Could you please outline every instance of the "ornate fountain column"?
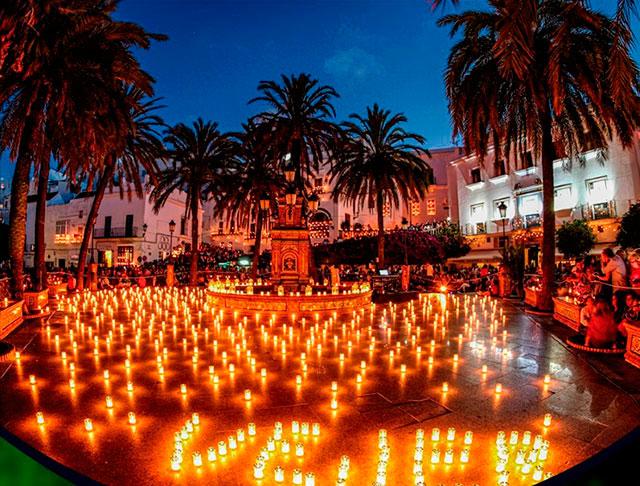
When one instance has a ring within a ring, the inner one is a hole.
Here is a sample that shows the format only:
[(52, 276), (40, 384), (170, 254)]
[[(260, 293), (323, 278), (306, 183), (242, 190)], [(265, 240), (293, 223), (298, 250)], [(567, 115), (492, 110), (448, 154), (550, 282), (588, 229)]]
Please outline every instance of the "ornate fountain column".
[(272, 271), (272, 284), (281, 285), (288, 291), (299, 290), (301, 285), (306, 285), (309, 280), (309, 263), (311, 255), (310, 250), (309, 229), (303, 221), (303, 200), (302, 196), (297, 196), (294, 205), (287, 205), (284, 197), (279, 198), (278, 211), (279, 218), (277, 225), (271, 229)]

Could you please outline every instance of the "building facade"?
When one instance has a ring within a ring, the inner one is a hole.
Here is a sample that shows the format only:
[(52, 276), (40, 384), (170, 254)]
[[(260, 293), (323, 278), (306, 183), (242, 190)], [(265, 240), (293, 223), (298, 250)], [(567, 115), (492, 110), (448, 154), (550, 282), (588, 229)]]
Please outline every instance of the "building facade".
[[(506, 240), (525, 243), (527, 263), (536, 264), (540, 257), (542, 202), (542, 175), (540, 165), (530, 152), (496, 162), (494, 153), (491, 149), (483, 164), (475, 155), (462, 157), (449, 163), (449, 178), (456, 187), (451, 189), (457, 193), (458, 214), (456, 219), (471, 242), (472, 252), (459, 261), (490, 261), (499, 259), (499, 249)], [(620, 217), (638, 200), (640, 193), (640, 132), (636, 132), (635, 144), (629, 149), (624, 149), (615, 139), (606, 150), (594, 149), (581, 154), (578, 161), (571, 163), (564, 158), (554, 161), (554, 182), (556, 225), (575, 219), (586, 219), (595, 231), (598, 241), (596, 251), (615, 242)]]
[[(449, 163), (461, 157), (463, 153), (459, 147), (430, 150), (431, 156), (425, 158), (433, 170), (434, 182), (430, 187), (429, 192), (423, 199), (412, 201), (402, 201), (398, 209), (389, 203), (384, 206), (384, 229), (400, 228), (405, 217), (409, 225), (418, 225), (446, 220), (451, 217), (451, 210), (457, 208), (456, 202), (451, 199), (452, 194), (447, 180)], [(309, 215), (310, 238), (313, 244), (345, 238), (368, 231), (375, 232), (378, 226), (376, 208), (364, 208), (360, 209), (347, 205), (342, 201), (333, 201), (331, 197), (332, 186), (327, 167), (323, 167), (310, 181), (312, 189), (319, 196), (319, 208), (313, 215)], [(236, 221), (213, 217), (213, 202), (205, 205), (203, 242), (241, 250), (248, 254), (252, 252), (255, 235), (255, 227), (253, 223), (249, 228), (241, 227)], [(270, 246), (269, 231), (272, 220), (268, 219), (263, 234), (262, 248), (267, 250)]]
[[(150, 200), (150, 189), (146, 189), (142, 199), (132, 195), (121, 198), (117, 188), (110, 192), (108, 188), (100, 207), (89, 252), (88, 258), (107, 266), (134, 265), (167, 257), (172, 246), (175, 252), (189, 249), (191, 244), (191, 219), (185, 217), (185, 192), (174, 193), (156, 215)], [(93, 199), (93, 192), (76, 192), (69, 181), (53, 171), (49, 183), (45, 228), (45, 261), (55, 267), (66, 267), (77, 264), (82, 237)], [(32, 183), (28, 205), (25, 261), (27, 266), (33, 265), (35, 245), (35, 184)], [(172, 234), (169, 225), (171, 221), (175, 221), (175, 229)]]

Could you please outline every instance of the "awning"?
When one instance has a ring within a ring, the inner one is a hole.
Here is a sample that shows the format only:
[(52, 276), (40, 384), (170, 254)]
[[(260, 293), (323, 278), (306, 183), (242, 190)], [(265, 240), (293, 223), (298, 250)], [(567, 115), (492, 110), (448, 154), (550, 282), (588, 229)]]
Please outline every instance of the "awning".
[(468, 254), (461, 257), (452, 258), (447, 261), (450, 263), (462, 263), (485, 262), (498, 262), (501, 258), (500, 250), (494, 249), (496, 250), (471, 250)]

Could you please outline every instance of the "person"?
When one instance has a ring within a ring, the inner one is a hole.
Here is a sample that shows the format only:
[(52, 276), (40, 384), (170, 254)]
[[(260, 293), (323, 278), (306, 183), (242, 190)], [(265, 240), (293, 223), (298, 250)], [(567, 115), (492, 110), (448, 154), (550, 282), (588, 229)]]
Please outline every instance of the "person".
[(595, 301), (593, 297), (589, 296), (586, 300), (585, 305), (580, 312), (580, 318), (579, 329), (580, 333), (585, 333), (591, 319), (595, 311)]
[(618, 326), (618, 331), (622, 337), (626, 339), (628, 335), (625, 324), (629, 324), (637, 326), (640, 325), (640, 297), (634, 292), (630, 292), (627, 296), (627, 308), (621, 321)]
[(622, 320), (623, 316), (627, 309), (627, 292), (623, 290), (618, 290), (614, 292), (612, 299), (612, 305), (614, 316), (614, 320), (617, 326)]
[(603, 282), (608, 282), (612, 288), (612, 292), (615, 292), (620, 289), (627, 286), (627, 271), (625, 261), (618, 255), (614, 255), (612, 248), (605, 248), (602, 252), (602, 270), (603, 276), (596, 276), (597, 279)]
[(600, 348), (611, 347), (615, 345), (617, 332), (617, 327), (614, 320), (614, 315), (606, 299), (600, 296), (596, 298), (596, 304), (595, 311), (591, 318), (586, 332), (585, 343), (586, 347), (596, 347)]
[(69, 274), (67, 281), (67, 289), (68, 293), (72, 293), (75, 292), (76, 288), (76, 280), (73, 274)]

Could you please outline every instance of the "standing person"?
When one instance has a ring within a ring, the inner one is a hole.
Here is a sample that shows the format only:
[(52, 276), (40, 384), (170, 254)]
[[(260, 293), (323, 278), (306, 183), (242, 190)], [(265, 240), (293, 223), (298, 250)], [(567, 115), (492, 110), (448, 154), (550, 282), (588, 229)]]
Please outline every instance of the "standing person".
[[(602, 252), (602, 270), (603, 276), (596, 276), (597, 279), (610, 284), (608, 295), (609, 295), (627, 286), (627, 270), (625, 262), (619, 255), (614, 255), (612, 248), (605, 248)], [(604, 288), (609, 287), (605, 285)]]

